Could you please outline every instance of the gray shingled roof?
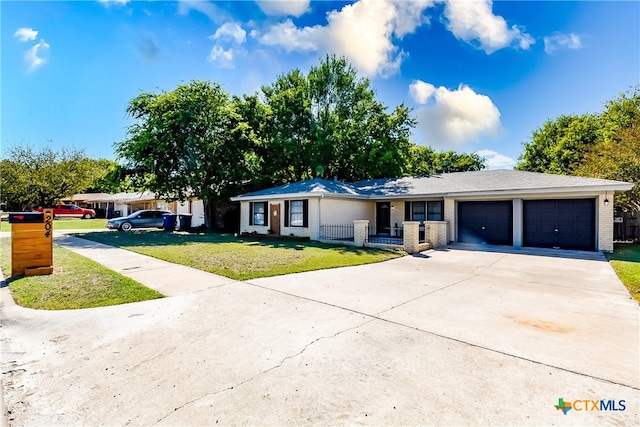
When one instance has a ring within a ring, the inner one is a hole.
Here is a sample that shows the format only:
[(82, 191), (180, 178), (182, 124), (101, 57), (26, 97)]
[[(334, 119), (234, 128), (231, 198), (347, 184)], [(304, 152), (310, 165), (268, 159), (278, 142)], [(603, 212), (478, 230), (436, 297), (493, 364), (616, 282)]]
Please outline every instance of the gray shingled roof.
[(331, 181), (320, 178), (313, 178), (315, 179), (306, 180), (248, 193), (243, 194), (237, 197), (271, 196), (272, 195), (295, 194), (304, 193), (321, 194), (344, 195), (357, 196), (358, 194), (351, 184), (346, 183), (339, 181)]
[(562, 190), (566, 191), (577, 190), (599, 187), (625, 186), (628, 184), (618, 181), (580, 177), (509, 170), (489, 170), (487, 171), (479, 171), (451, 173), (426, 177), (369, 180), (357, 182), (353, 184), (359, 194), (365, 194), (371, 196), (386, 196), (409, 195), (473, 193), (478, 192), (516, 192), (526, 190)]
[(605, 190), (614, 191), (624, 191), (631, 188), (632, 184), (618, 181), (510, 170), (489, 170), (481, 171), (452, 173), (422, 177), (409, 177), (368, 180), (351, 183), (324, 180), (319, 178), (294, 183), (241, 195), (233, 200), (238, 200), (260, 196), (279, 196), (304, 193), (344, 196), (351, 196), (355, 198), (372, 198), (434, 196), (480, 193), (556, 192)]

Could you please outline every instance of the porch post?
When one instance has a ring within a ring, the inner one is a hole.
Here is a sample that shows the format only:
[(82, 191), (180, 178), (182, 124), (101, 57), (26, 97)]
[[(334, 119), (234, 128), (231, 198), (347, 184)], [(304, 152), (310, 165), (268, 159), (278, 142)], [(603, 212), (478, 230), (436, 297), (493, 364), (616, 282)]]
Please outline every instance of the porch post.
[(403, 221), (403, 227), (404, 231), (403, 240), (404, 249), (407, 253), (411, 254), (419, 252), (419, 221)]
[(427, 241), (431, 244), (433, 248), (444, 246), (448, 243), (447, 235), (447, 231), (448, 223), (445, 221), (426, 221), (427, 229)]
[(368, 228), (369, 220), (354, 220), (354, 242), (355, 246), (362, 247), (364, 246), (368, 239)]

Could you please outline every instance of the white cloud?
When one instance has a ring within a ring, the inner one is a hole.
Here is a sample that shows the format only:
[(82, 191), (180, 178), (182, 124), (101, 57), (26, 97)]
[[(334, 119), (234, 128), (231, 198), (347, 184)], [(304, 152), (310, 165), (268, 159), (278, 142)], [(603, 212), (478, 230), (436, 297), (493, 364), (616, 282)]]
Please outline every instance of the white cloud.
[(178, 0), (178, 14), (183, 15), (187, 15), (192, 11), (196, 11), (205, 15), (213, 22), (222, 22), (232, 20), (231, 16), (225, 11), (216, 6), (213, 2), (206, 0)]
[(489, 136), (496, 135), (501, 127), (500, 112), (489, 97), (475, 92), (467, 86), (461, 85), (455, 90), (450, 90), (444, 87), (436, 88), (428, 83), (417, 80), (410, 85), (410, 92), (414, 99), (422, 104), (431, 104), (417, 109), (416, 116), (418, 121), (417, 132), (423, 139), (422, 143), (430, 145), (438, 149), (459, 149), (464, 147), (466, 143), (474, 142), (482, 136)]
[(571, 49), (579, 49), (583, 47), (581, 40), (579, 36), (573, 33), (567, 34), (557, 34), (552, 36), (544, 37), (545, 53), (550, 54), (556, 50), (564, 48)]
[(298, 17), (309, 11), (310, 0), (256, 0), (257, 4), (264, 13), (270, 16), (293, 16)]
[(14, 37), (18, 38), (19, 41), (24, 42), (35, 40), (38, 34), (38, 31), (31, 28), (30, 28), (22, 27), (24, 28), (20, 28), (14, 33)]
[(263, 35), (256, 31), (252, 31), (252, 36), (257, 37), (260, 43), (269, 46), (278, 46), (284, 48), (287, 52), (296, 51), (314, 51), (319, 50), (322, 42), (322, 37), (326, 32), (326, 27), (319, 26), (298, 28), (289, 18), (285, 21), (274, 25)]
[(234, 22), (227, 22), (218, 28), (214, 34), (209, 39), (213, 40), (234, 41), (235, 43), (240, 44), (244, 43), (246, 40), (246, 32), (238, 23)]
[(435, 86), (425, 82), (419, 80), (415, 80), (409, 85), (409, 90), (410, 94), (415, 101), (420, 104), (426, 104), (431, 97), (433, 96), (436, 90)]
[(51, 46), (42, 39), (40, 41), (28, 50), (25, 54), (25, 59), (29, 66), (29, 72), (34, 71), (42, 66), (46, 63), (47, 59), (39, 55), (47, 54), (46, 53)]
[(110, 4), (125, 5), (131, 0), (98, 0), (99, 2), (104, 4), (107, 6)]
[(396, 1), (395, 4), (397, 16), (395, 20), (395, 28), (394, 32), (396, 36), (401, 38), (407, 34), (413, 33), (417, 27), (430, 22), (429, 17), (424, 15), (424, 11), (434, 5), (434, 0), (415, 0), (411, 1)]
[(414, 2), (396, 2), (392, 0), (362, 0), (345, 6), (340, 10), (333, 10), (327, 14), (327, 25), (296, 27), (290, 19), (271, 26), (263, 33), (251, 32), (264, 45), (281, 47), (288, 51), (333, 53), (346, 56), (365, 75), (389, 75), (398, 71), (401, 61), (406, 54), (394, 44), (395, 40), (413, 32), (419, 26), (429, 21), (423, 15), (424, 11), (434, 3), (430, 0), (421, 0)]
[(490, 54), (500, 49), (515, 45), (526, 50), (536, 41), (528, 34), (523, 32), (515, 25), (509, 28), (504, 18), (493, 14), (492, 9), (492, 0), (476, 0), (472, 1), (454, 0), (446, 0), (444, 14), (448, 30), (452, 32), (455, 37), (479, 48)]
[(218, 45), (215, 45), (211, 50), (209, 55), (206, 59), (210, 62), (216, 62), (220, 67), (225, 68), (234, 68), (233, 63), (234, 55), (233, 48), (225, 49)]
[(485, 149), (475, 152), (480, 156), (486, 158), (486, 165), (488, 169), (512, 169), (515, 165), (516, 161), (512, 158), (498, 153), (492, 150)]
[(234, 49), (230, 46), (236, 46), (246, 42), (246, 32), (237, 22), (227, 22), (219, 27), (213, 35), (208, 37), (215, 42), (207, 58), (208, 61), (214, 63), (223, 68), (234, 68), (233, 60), (235, 56)]

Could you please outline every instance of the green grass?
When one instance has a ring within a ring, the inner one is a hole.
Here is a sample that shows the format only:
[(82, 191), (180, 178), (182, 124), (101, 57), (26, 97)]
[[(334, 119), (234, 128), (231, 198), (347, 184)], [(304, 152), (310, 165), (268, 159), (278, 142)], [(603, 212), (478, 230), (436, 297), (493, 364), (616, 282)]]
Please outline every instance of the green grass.
[[(88, 219), (62, 218), (60, 219), (55, 219), (53, 224), (54, 230), (75, 230), (98, 229), (105, 228), (107, 219)], [(11, 231), (11, 225), (6, 221), (2, 221), (0, 227), (0, 231)]]
[(25, 277), (24, 276), (10, 277), (11, 269), (11, 245), (10, 238), (1, 238), (0, 243), (1, 267), (6, 277), (14, 299), (18, 305), (30, 308), (52, 310), (75, 309), (114, 305), (160, 298), (164, 296), (131, 279), (121, 275), (87, 258), (55, 245), (53, 250), (54, 260), (54, 273), (50, 275)]
[(100, 232), (75, 234), (80, 237), (129, 250), (171, 262), (214, 273), (238, 280), (244, 280), (307, 271), (379, 262), (402, 256), (405, 252), (383, 250), (379, 249), (329, 245), (315, 242), (305, 242), (285, 240), (273, 240), (257, 241), (225, 234), (206, 233), (192, 234), (167, 233), (160, 231), (140, 231), (129, 232)]
[(633, 298), (640, 303), (640, 244), (616, 244), (613, 253), (606, 255), (610, 263), (623, 283), (628, 289)]

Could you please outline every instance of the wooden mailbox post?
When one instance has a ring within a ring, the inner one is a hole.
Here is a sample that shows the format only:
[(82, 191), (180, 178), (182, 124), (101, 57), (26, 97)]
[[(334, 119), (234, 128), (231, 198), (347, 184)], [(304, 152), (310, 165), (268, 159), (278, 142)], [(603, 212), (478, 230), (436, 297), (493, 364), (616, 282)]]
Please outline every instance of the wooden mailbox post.
[(9, 223), (11, 223), (11, 271), (12, 276), (23, 275), (29, 276), (51, 274), (53, 270), (53, 210), (46, 209), (42, 212), (23, 212), (9, 213)]

